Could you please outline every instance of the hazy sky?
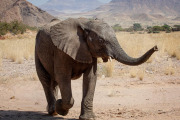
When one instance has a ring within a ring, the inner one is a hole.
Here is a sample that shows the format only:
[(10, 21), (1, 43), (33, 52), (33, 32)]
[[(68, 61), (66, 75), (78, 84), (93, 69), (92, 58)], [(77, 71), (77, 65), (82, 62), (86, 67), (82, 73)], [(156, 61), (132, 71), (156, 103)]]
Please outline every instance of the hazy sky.
[[(49, 0), (26, 0), (28, 1), (37, 6), (38, 6), (48, 1)], [(112, 0), (98, 0), (105, 3), (106, 3)]]

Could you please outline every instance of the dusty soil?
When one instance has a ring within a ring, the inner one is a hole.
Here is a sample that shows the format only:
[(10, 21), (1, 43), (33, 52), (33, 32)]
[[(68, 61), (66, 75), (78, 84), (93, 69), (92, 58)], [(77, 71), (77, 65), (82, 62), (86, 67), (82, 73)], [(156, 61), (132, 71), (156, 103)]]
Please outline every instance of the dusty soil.
[[(180, 120), (180, 72), (176, 69), (174, 75), (166, 75), (162, 72), (163, 70), (163, 63), (162, 63), (152, 64), (158, 68), (152, 73), (145, 76), (143, 80), (139, 80), (138, 78), (130, 78), (128, 75), (114, 76), (110, 78), (98, 77), (95, 95), (94, 100), (94, 111), (96, 114), (98, 120), (164, 120)], [(2, 66), (0, 69), (0, 120), (37, 120), (41, 119), (46, 120), (58, 120), (62, 119), (71, 120), (77, 120), (79, 116), (80, 112), (80, 107), (82, 96), (82, 78), (72, 81), (72, 87), (75, 103), (73, 107), (70, 111), (68, 115), (64, 117), (58, 115), (53, 117), (47, 115), (46, 108), (46, 102), (44, 93), (41, 85), (36, 76), (35, 71), (34, 61), (32, 60), (24, 61), (23, 65), (12, 62), (9, 60), (4, 59)], [(120, 64), (116, 65), (116, 69), (126, 69), (127, 66)], [(180, 68), (180, 62), (174, 59), (175, 68)], [(150, 71), (150, 67), (146, 67), (146, 72)], [(145, 66), (148, 66), (147, 62)], [(158, 64), (161, 66), (156, 66)]]

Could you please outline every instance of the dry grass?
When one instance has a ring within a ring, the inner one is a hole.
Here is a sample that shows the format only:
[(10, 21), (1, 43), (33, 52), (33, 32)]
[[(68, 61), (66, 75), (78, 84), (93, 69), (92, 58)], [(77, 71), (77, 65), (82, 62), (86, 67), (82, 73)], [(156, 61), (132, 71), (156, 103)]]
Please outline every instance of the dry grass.
[(23, 63), (24, 59), (32, 59), (34, 56), (35, 37), (35, 33), (31, 35), (32, 36), (26, 35), (26, 34), (20, 37), (20, 35), (11, 37), (8, 37), (8, 39), (1, 41), (0, 42), (0, 46), (2, 46), (1, 49), (2, 53), (3, 53), (1, 58), (11, 59), (13, 62), (22, 63)]
[(112, 77), (113, 76), (114, 68), (114, 61), (111, 62), (109, 61), (105, 64), (105, 68), (106, 72), (105, 70), (105, 76), (108, 77)]
[(97, 63), (103, 63), (103, 62), (102, 58), (98, 58), (97, 61)]
[(167, 75), (172, 75), (176, 72), (175, 71), (174, 65), (171, 59), (168, 59), (167, 64), (167, 65), (164, 70), (164, 74)]
[(136, 76), (139, 80), (143, 80), (145, 74), (144, 70), (145, 72), (145, 70), (136, 66), (137, 67), (133, 67), (131, 68), (129, 73), (131, 78), (136, 78)]
[(113, 76), (114, 66), (114, 61), (110, 62), (109, 61), (106, 65), (107, 72), (106, 76), (108, 77), (112, 77)]
[(131, 78), (135, 78), (137, 74), (137, 69), (138, 68), (134, 67), (130, 70), (130, 76)]
[[(167, 53), (171, 56), (174, 56), (178, 58), (180, 58), (180, 39), (179, 41), (180, 36), (180, 32), (176, 32), (167, 34), (168, 33), (150, 34), (132, 34), (120, 32), (121, 33), (117, 33), (117, 37), (122, 47), (127, 53), (129, 55), (133, 57), (138, 57), (140, 56), (155, 45), (157, 45), (161, 54), (161, 55), (165, 52), (169, 52)], [(152, 59), (156, 56), (154, 55), (149, 59)], [(152, 62), (152, 60), (147, 61), (150, 62)]]
[[(120, 44), (127, 54), (131, 56), (132, 57), (139, 57), (145, 53), (145, 52), (157, 44), (159, 51), (152, 55), (148, 61), (146, 62), (149, 64), (153, 64), (154, 59), (159, 62), (162, 62), (160, 58), (166, 55), (167, 52), (170, 57), (175, 57), (180, 60), (180, 32), (176, 32), (167, 34), (168, 33), (150, 34), (140, 34), (134, 33), (136, 34), (130, 34), (125, 32), (121, 32), (116, 34)], [(145, 75), (145, 69), (141, 69), (140, 66), (135, 67), (131, 68), (130, 67), (129, 73), (131, 78), (138, 77), (142, 81)], [(165, 74), (174, 74), (175, 72), (174, 68), (175, 69), (172, 65), (168, 65), (167, 69), (166, 67), (165, 70)]]
[(0, 68), (2, 65), (2, 51), (0, 47)]
[[(157, 45), (159, 49), (159, 51), (152, 55), (152, 57), (146, 62), (149, 64), (153, 64), (154, 59), (156, 59), (156, 61), (161, 62), (161, 61), (160, 57), (164, 56), (167, 52), (171, 57), (177, 57), (175, 58), (180, 59), (180, 39), (179, 41), (180, 36), (180, 32), (176, 32), (168, 34), (167, 33), (151, 34), (133, 34), (122, 32), (116, 34), (119, 41), (120, 44), (127, 54), (133, 57), (138, 57), (144, 54), (144, 53), (155, 45)], [(29, 33), (24, 35), (12, 36), (8, 35), (6, 36), (7, 40), (4, 40), (0, 41), (0, 67), (2, 63), (2, 58), (6, 58), (18, 63), (23, 63), (24, 59), (33, 59), (34, 54), (35, 38), (36, 33)], [(136, 67), (130, 67), (127, 69), (121, 69), (121, 73), (125, 74), (129, 73), (131, 78), (137, 77), (141, 80), (143, 80), (145, 76), (145, 72), (144, 72), (146, 68), (142, 69), (138, 66)], [(102, 73), (107, 77), (111, 77), (114, 75), (115, 71), (114, 72), (116, 62), (115, 61), (106, 63), (102, 63), (102, 59), (98, 59), (98, 63), (101, 63), (103, 67), (102, 68), (104, 72)], [(164, 70), (169, 72), (163, 72), (166, 74), (174, 74), (175, 70), (175, 68), (171, 65), (172, 66), (167, 66)]]
[(144, 75), (145, 75), (144, 69), (140, 69), (137, 74), (138, 74), (138, 76), (139, 80), (143, 80), (144, 79)]
[(174, 68), (171, 66), (170, 66), (166, 68), (164, 72), (166, 76), (167, 75), (173, 75), (175, 72)]
[(35, 81), (39, 80), (38, 75), (37, 77), (37, 73), (33, 73), (31, 76), (31, 79)]

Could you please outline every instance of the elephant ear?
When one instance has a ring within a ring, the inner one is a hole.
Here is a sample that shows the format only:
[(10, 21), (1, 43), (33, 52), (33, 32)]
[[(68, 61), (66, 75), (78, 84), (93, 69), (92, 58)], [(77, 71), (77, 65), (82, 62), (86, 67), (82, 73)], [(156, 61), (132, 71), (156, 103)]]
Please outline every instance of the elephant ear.
[(50, 31), (51, 35), (51, 38), (53, 43), (57, 48), (61, 50), (75, 60), (79, 62), (86, 63), (92, 63), (92, 57), (87, 45), (86, 40), (85, 42), (85, 37), (82, 24), (78, 19), (68, 19), (66, 20), (56, 24), (55, 25), (51, 27)]

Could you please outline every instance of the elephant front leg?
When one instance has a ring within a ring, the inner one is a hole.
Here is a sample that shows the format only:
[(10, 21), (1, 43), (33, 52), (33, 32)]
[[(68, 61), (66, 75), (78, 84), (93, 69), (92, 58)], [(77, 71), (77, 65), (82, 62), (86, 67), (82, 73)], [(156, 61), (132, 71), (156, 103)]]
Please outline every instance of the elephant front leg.
[(81, 114), (79, 118), (81, 120), (95, 120), (95, 116), (93, 112), (93, 100), (95, 89), (97, 77), (96, 73), (97, 67), (97, 65), (92, 66), (89, 70), (88, 70), (84, 73), (83, 80), (83, 97), (81, 105)]
[(56, 74), (56, 81), (58, 82), (61, 94), (61, 98), (63, 98), (56, 101), (56, 112), (59, 114), (64, 116), (68, 114), (69, 110), (73, 105), (74, 104), (74, 100), (72, 96), (71, 84), (71, 80), (70, 76), (64, 74), (58, 73), (60, 74)]

